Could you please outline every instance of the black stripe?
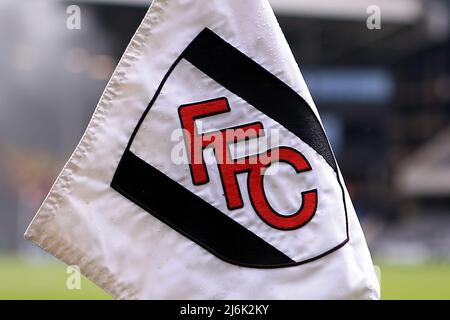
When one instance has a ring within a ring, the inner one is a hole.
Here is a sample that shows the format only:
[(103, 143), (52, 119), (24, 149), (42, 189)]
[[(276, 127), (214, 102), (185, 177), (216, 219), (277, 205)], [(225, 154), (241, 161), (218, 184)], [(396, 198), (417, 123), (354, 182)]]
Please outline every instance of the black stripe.
[(305, 100), (287, 85), (254, 61), (229, 44), (209, 29), (204, 29), (184, 52), (183, 57), (203, 72), (229, 90), (271, 118), (280, 123), (319, 153), (337, 173), (337, 167), (334, 156), (325, 133), (315, 114)]
[(132, 152), (127, 150), (124, 154), (111, 184), (114, 189), (162, 221), (222, 259), (231, 263), (251, 267), (269, 268), (287, 266), (296, 263), (287, 256), (227, 216), (211, 205), (136, 156)]

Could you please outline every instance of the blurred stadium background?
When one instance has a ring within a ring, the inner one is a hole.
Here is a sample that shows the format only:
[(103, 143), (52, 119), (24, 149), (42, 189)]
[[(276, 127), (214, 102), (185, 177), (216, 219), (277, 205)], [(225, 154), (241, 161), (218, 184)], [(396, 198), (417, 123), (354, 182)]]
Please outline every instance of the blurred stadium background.
[[(450, 299), (450, 1), (444, 0), (271, 0), (272, 4), (320, 111), (364, 229), (376, 263), (381, 269), (382, 297), (386, 299)], [(81, 290), (67, 291), (65, 267), (23, 240), (23, 233), (51, 185), (80, 138), (103, 90), (121, 55), (146, 11), (149, 0), (96, 0), (84, 1), (30, 0), (24, 1), (0, 0), (0, 294), (0, 299), (37, 298), (72, 299), (109, 298), (106, 294), (83, 278)], [(67, 5), (76, 4), (81, 8), (81, 30), (66, 29)], [(381, 30), (369, 30), (366, 26), (368, 5), (377, 5), (381, 10)]]

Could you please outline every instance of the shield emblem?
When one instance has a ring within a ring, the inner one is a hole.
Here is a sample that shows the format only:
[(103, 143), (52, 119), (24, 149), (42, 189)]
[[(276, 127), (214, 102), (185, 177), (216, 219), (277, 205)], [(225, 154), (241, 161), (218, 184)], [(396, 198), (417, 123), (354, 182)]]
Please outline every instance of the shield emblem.
[[(349, 240), (345, 193), (333, 153), (318, 117), (304, 99), (286, 84), (211, 30), (205, 28), (186, 48), (168, 71), (136, 127), (115, 173), (111, 187), (160, 220), (224, 261), (242, 266), (258, 268), (274, 268), (294, 266), (321, 258), (345, 245)], [(261, 147), (259, 141), (277, 136), (276, 142), (266, 143)]]

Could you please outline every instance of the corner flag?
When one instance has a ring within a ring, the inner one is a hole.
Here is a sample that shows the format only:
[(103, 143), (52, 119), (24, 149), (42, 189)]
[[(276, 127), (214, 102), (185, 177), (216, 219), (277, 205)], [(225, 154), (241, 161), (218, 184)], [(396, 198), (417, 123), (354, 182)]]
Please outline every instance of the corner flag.
[(117, 298), (126, 299), (378, 299), (379, 287), (366, 242), (315, 105), (267, 0), (155, 0), (125, 52), (100, 101), (84, 136), (52, 188), (26, 233), (27, 238), (70, 265), (77, 265), (86, 276)]

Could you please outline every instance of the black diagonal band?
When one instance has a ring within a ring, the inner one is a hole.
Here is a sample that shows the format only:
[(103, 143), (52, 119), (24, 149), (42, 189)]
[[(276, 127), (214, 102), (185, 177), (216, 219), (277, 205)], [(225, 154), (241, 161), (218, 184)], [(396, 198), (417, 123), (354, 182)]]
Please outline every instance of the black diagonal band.
[(320, 123), (311, 108), (305, 100), (286, 84), (254, 61), (225, 41), (209, 29), (204, 29), (184, 52), (182, 56), (200, 70), (232, 92), (274, 120), (281, 124), (320, 154), (333, 169), (337, 173), (337, 165), (326, 135)]
[(199, 244), (220, 258), (232, 263), (246, 266), (261, 267), (276, 267), (295, 263), (290, 258), (224, 214), (214, 207), (136, 156), (130, 151), (126, 151), (122, 158), (111, 185), (117, 191), (162, 221)]

